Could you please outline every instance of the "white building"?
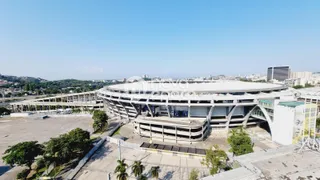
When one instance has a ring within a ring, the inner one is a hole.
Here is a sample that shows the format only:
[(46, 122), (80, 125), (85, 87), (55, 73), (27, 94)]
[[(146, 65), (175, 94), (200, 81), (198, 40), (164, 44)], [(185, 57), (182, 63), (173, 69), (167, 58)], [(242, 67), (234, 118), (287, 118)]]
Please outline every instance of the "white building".
[(293, 86), (306, 86), (304, 85), (309, 84), (315, 86), (320, 85), (320, 75), (318, 74), (314, 74), (311, 72), (292, 72), (290, 76), (290, 79), (286, 80), (286, 84), (287, 84), (292, 87)]
[(303, 130), (307, 128), (306, 126), (309, 122), (316, 122), (317, 114), (317, 105), (310, 102), (301, 102), (293, 100), (277, 100), (263, 99), (259, 101), (259, 107), (252, 114), (252, 116), (257, 118), (263, 120), (267, 121), (270, 128), (271, 133), (273, 141), (283, 145), (289, 145), (298, 142), (301, 138), (303, 134)]
[(312, 74), (314, 73), (310, 72), (306, 72), (308, 71), (304, 72), (291, 72), (290, 77), (292, 79), (304, 78), (305, 79), (311, 79), (312, 78)]

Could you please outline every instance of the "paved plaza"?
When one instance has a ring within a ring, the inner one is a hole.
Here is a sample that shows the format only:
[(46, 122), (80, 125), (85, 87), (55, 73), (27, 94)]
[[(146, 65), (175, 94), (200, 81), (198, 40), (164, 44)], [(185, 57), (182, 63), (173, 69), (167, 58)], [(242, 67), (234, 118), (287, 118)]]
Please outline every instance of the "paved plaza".
[[(167, 154), (150, 153), (145, 151), (121, 147), (121, 158), (124, 158), (129, 166), (127, 172), (131, 178), (128, 179), (136, 179), (131, 172), (131, 166), (135, 160), (141, 160), (143, 165), (146, 167), (144, 172), (149, 178), (151, 173), (148, 173), (152, 166), (160, 166), (159, 179), (166, 179), (179, 180), (188, 179), (189, 174), (192, 169), (195, 168), (199, 170), (201, 176), (205, 176), (209, 174), (209, 170), (205, 166), (201, 165), (201, 159), (188, 157), (175, 156)], [(81, 171), (77, 175), (76, 179), (82, 180), (86, 180), (107, 179), (110, 172), (111, 179), (116, 179), (116, 175), (113, 172), (117, 165), (117, 161), (119, 157), (119, 153), (117, 145), (112, 143), (106, 143), (91, 159)]]

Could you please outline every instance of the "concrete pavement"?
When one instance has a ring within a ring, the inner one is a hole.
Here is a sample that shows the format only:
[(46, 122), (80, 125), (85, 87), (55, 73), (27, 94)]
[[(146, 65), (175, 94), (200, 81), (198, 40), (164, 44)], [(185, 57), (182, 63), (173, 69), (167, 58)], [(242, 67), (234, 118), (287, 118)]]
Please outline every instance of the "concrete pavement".
[[(201, 164), (201, 159), (199, 158), (183, 157), (164, 154), (152, 153), (134, 149), (121, 147), (121, 158), (125, 159), (127, 164), (129, 165), (127, 172), (130, 175), (129, 179), (135, 179), (131, 171), (131, 166), (135, 160), (140, 160), (145, 167), (146, 167), (144, 173), (149, 177), (151, 176), (149, 172), (152, 166), (160, 166), (159, 179), (169, 179), (176, 180), (188, 179), (189, 174), (194, 167), (199, 170), (201, 175), (205, 176), (209, 174), (209, 169)], [(91, 159), (83, 169), (77, 175), (76, 179), (83, 180), (107, 179), (110, 172), (111, 179), (116, 179), (117, 175), (113, 173), (113, 172), (117, 165), (117, 160), (119, 157), (119, 153), (117, 145), (112, 143), (106, 143)]]

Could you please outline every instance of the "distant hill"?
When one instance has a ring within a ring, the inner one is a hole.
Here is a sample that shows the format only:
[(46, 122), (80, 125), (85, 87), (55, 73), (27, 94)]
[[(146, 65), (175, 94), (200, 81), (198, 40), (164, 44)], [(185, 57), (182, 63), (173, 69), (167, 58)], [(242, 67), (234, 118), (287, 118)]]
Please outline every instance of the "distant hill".
[(23, 77), (4, 75), (0, 75), (0, 82), (3, 81), (0, 84), (1, 88), (11, 88), (20, 89), (18, 94), (17, 91), (9, 90), (16, 94), (21, 95), (26, 92), (30, 94), (47, 94), (70, 93), (74, 93), (90, 91), (99, 89), (111, 84), (120, 83), (118, 82), (109, 81), (101, 80), (103, 81), (86, 80), (66, 79), (62, 80), (50, 81), (40, 78), (30, 77)]
[(9, 82), (16, 83), (36, 83), (47, 82), (47, 80), (40, 78), (31, 77), (23, 76), (22, 77), (7, 75), (1, 75), (0, 73), (0, 79), (5, 80)]

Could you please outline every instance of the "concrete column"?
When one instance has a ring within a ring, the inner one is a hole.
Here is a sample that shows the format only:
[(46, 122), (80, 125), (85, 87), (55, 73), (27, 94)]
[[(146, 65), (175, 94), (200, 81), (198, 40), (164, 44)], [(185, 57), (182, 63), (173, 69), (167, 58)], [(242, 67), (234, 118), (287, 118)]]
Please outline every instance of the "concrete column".
[(189, 140), (191, 143), (191, 128), (189, 128)]
[(237, 107), (237, 105), (236, 105), (234, 106), (233, 106), (231, 110), (229, 112), (226, 118), (227, 118), (226, 127), (225, 126), (226, 130), (229, 130), (229, 125), (232, 118), (232, 116), (234, 112)]
[(175, 138), (177, 144), (177, 126), (175, 126)]
[(164, 141), (164, 126), (162, 124), (162, 131), (163, 143)]
[(140, 123), (138, 123), (138, 130), (140, 137), (141, 135)]
[(151, 115), (151, 117), (154, 117), (153, 113), (149, 105), (150, 104), (146, 104), (149, 111)]
[(204, 130), (202, 125), (202, 138), (201, 136), (202, 140), (204, 140)]
[(151, 124), (149, 124), (150, 136), (151, 141), (152, 139), (152, 129)]
[(167, 106), (166, 104), (168, 116), (170, 119), (171, 116), (169, 108), (168, 104)]
[(189, 104), (188, 111), (188, 116), (189, 120), (191, 116), (191, 111), (190, 113), (191, 109), (191, 106)]

